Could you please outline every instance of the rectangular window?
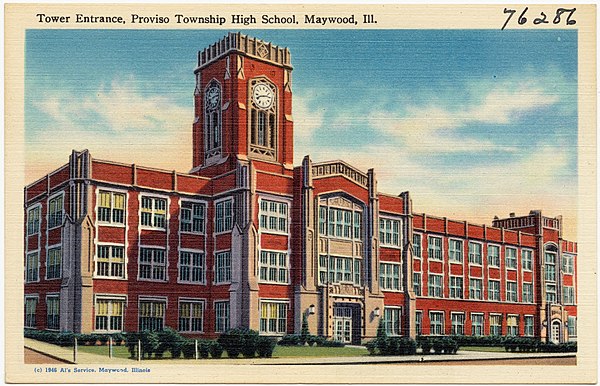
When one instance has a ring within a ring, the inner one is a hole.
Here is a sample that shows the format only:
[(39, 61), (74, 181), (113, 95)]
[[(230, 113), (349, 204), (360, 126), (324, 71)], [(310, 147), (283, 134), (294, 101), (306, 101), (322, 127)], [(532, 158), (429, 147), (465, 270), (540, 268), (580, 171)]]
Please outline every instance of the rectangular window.
[(509, 302), (517, 302), (517, 283), (515, 282), (507, 281), (506, 284), (506, 301)]
[(430, 335), (443, 335), (444, 333), (444, 313), (442, 312), (431, 312), (429, 313), (430, 323)]
[[(352, 283), (355, 285), (360, 285), (362, 281), (361, 266), (361, 260), (348, 257), (327, 256), (321, 255), (319, 259), (319, 270), (320, 274), (319, 279), (322, 284), (327, 283)], [(329, 266), (327, 268), (327, 262), (329, 262)], [(327, 280), (327, 272), (329, 276)]]
[(26, 282), (35, 282), (39, 281), (39, 252), (31, 252), (26, 255), (26, 268), (25, 270)]
[(181, 201), (180, 227), (180, 231), (200, 234), (204, 234), (205, 230), (205, 218), (206, 208), (205, 204), (201, 203), (197, 203), (185, 201)]
[(573, 274), (574, 270), (574, 256), (572, 255), (564, 254), (563, 257), (563, 272), (567, 274)]
[(288, 233), (288, 203), (273, 201), (262, 199), (260, 200), (259, 223), (260, 229), (267, 232)]
[(415, 293), (416, 296), (421, 296), (422, 294), (422, 274), (420, 273), (415, 272), (414, 274), (413, 272), (413, 289)]
[(386, 246), (400, 246), (400, 221), (390, 219), (380, 218), (379, 223), (379, 230), (380, 244)]
[(229, 328), (229, 324), (230, 306), (229, 301), (220, 301), (214, 303), (215, 311), (215, 332), (226, 332)]
[(482, 244), (473, 242), (469, 242), (469, 262), (472, 264), (478, 265), (482, 265)]
[(505, 260), (506, 268), (509, 269), (516, 269), (517, 267), (517, 250), (513, 248), (508, 248), (508, 246), (505, 250)]
[(494, 336), (498, 336), (502, 335), (502, 315), (490, 315), (490, 335)]
[(42, 208), (38, 205), (27, 211), (27, 235), (31, 235), (39, 233), (40, 225), (40, 208)]
[(139, 327), (139, 331), (143, 331), (147, 330), (152, 331), (159, 331), (163, 330), (166, 305), (166, 301), (160, 300), (141, 300), (139, 304), (139, 317), (138, 321)]
[(140, 217), (142, 226), (158, 229), (166, 229), (166, 216), (167, 200), (165, 199), (142, 196), (141, 201), (141, 215)]
[(265, 251), (260, 251), (259, 270), (259, 280), (265, 282), (279, 283), (288, 284), (288, 273), (289, 269), (287, 252)]
[(95, 275), (99, 277), (116, 278), (125, 278), (125, 263), (124, 248), (123, 246), (109, 245), (104, 245), (100, 244), (97, 246), (96, 265), (96, 270)]
[(462, 313), (451, 313), (451, 334), (454, 335), (464, 335), (464, 327), (465, 315)]
[(470, 279), (469, 284), (470, 284), (470, 288), (469, 295), (470, 299), (479, 299), (479, 300), (483, 299), (482, 283), (482, 279)]
[(461, 277), (454, 276), (450, 276), (450, 298), (454, 298), (461, 299), (463, 298), (463, 278)]
[(488, 265), (494, 267), (499, 267), (500, 265), (500, 250), (499, 246), (493, 245), (488, 245)]
[(428, 280), (428, 296), (433, 297), (443, 297), (443, 284), (442, 286), (443, 279), (442, 275), (430, 274), (429, 273)]
[(488, 300), (500, 301), (500, 281), (490, 280), (489, 279), (488, 286)]
[(260, 311), (261, 315), (260, 320), (260, 333), (267, 334), (285, 334), (287, 331), (287, 312), (288, 304), (279, 302), (261, 302), (261, 307)]
[(99, 191), (98, 198), (98, 221), (102, 223), (117, 224), (125, 224), (125, 194), (107, 191)]
[(534, 317), (532, 316), (525, 316), (524, 319), (524, 336), (534, 336)]
[(319, 234), (325, 236), (327, 235), (327, 207), (323, 206), (319, 206)]
[(522, 259), (522, 266), (523, 270), (528, 271), (532, 271), (533, 257), (533, 251), (528, 249), (524, 249), (521, 251)]
[(519, 316), (517, 315), (508, 315), (507, 318), (507, 335), (510, 336), (518, 336), (519, 334)]
[(326, 255), (320, 255), (319, 258), (319, 284), (322, 285), (326, 285), (328, 282), (328, 259)]
[(51, 199), (48, 204), (48, 229), (53, 228), (62, 225), (63, 213), (63, 195), (59, 195)]
[(353, 226), (354, 230), (354, 239), (358, 240), (362, 239), (362, 213), (360, 212), (354, 212)]
[(123, 327), (123, 308), (125, 303), (124, 299), (103, 298), (99, 297), (96, 300), (94, 314), (95, 312), (95, 331), (105, 331), (109, 332), (118, 331), (122, 331)]
[(25, 308), (24, 306), (25, 313), (25, 319), (24, 317), (25, 327), (36, 328), (36, 310), (38, 301), (38, 297), (25, 297)]
[(421, 234), (419, 234), (413, 233), (413, 257), (416, 258), (422, 258), (422, 238)]
[(48, 250), (47, 254), (46, 271), (46, 279), (56, 279), (61, 278), (62, 260), (62, 251), (61, 247), (56, 247)]
[(548, 281), (556, 281), (556, 254), (551, 252), (546, 252), (544, 261), (545, 263), (545, 280)]
[(384, 316), (383, 321), (387, 335), (396, 336), (401, 335), (401, 308), (384, 307)]
[(141, 247), (140, 252), (138, 265), (139, 267), (139, 274), (138, 279), (146, 280), (167, 281), (166, 272), (166, 264), (165, 249)]
[(577, 335), (577, 318), (573, 316), (568, 316), (568, 334), (570, 338), (572, 337), (576, 337)]
[(60, 330), (60, 301), (59, 296), (47, 296), (46, 300), (47, 310), (47, 329), (54, 330)]
[(463, 260), (463, 242), (462, 240), (458, 240), (450, 239), (449, 242), (449, 260), (451, 261), (458, 262), (462, 262)]
[(178, 331), (183, 332), (203, 332), (203, 322), (204, 302), (200, 300), (183, 300), (179, 302), (179, 308)]
[(564, 286), (563, 289), (563, 304), (575, 304), (574, 291), (574, 287), (570, 286)]
[(429, 236), (428, 239), (428, 258), (431, 260), (442, 260), (442, 239), (439, 237)]
[(224, 252), (216, 253), (215, 258), (215, 283), (218, 284), (223, 283), (227, 283), (231, 282), (231, 251), (226, 251)]
[(224, 201), (217, 202), (215, 205), (216, 216), (215, 217), (215, 233), (219, 233), (229, 231), (233, 228), (233, 200), (229, 199)]
[(381, 289), (385, 290), (389, 290), (400, 291), (400, 264), (380, 263), (380, 283)]
[(546, 286), (546, 302), (549, 303), (555, 303), (557, 302), (556, 291), (556, 285), (554, 284), (547, 283)]
[(472, 313), (471, 316), (471, 335), (474, 336), (480, 336), (484, 334), (484, 314)]
[(416, 336), (422, 335), (422, 311), (418, 311), (416, 312), (415, 321), (415, 332)]
[(522, 301), (526, 303), (533, 303), (533, 284), (531, 283), (523, 283), (522, 296)]
[(203, 252), (184, 251), (180, 251), (179, 256), (178, 277), (178, 281), (181, 282), (199, 284), (205, 284), (205, 274), (206, 270), (205, 265), (205, 256)]

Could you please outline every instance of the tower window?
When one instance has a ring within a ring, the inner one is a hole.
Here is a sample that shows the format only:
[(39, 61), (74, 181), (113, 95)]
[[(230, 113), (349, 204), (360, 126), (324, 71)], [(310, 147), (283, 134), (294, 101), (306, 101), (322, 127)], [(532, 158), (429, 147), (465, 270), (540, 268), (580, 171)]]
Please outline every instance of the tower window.
[(250, 110), (249, 114), (250, 142), (249, 150), (251, 154), (257, 155), (262, 158), (276, 159), (277, 129), (277, 90), (275, 86), (264, 78), (257, 78), (250, 81), (249, 98), (249, 102)]
[(221, 150), (222, 135), (221, 130), (222, 125), (221, 118), (221, 86), (216, 80), (212, 80), (205, 89), (204, 96), (204, 118), (205, 158), (207, 159), (220, 154)]

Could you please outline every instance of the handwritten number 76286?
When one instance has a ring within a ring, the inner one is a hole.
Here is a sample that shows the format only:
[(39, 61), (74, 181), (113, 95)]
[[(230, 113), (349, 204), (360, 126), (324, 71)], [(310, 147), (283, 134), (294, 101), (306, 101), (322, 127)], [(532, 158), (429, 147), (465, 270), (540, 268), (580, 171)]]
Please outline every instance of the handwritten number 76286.
[[(566, 13), (565, 21), (566, 25), (572, 25), (576, 24), (576, 20), (573, 19), (573, 16), (577, 8), (565, 9), (567, 8), (557, 8), (554, 16), (552, 20), (552, 24), (560, 24), (563, 19), (562, 18)], [(532, 20), (534, 25), (542, 24), (546, 24), (550, 23), (547, 16), (545, 12), (540, 12), (540, 16)], [(504, 13), (509, 15), (501, 29), (503, 31), (512, 18), (517, 12), (517, 10), (505, 8)], [(517, 21), (519, 25), (523, 25), (527, 23), (529, 18), (525, 17), (529, 7), (525, 7), (518, 17)]]

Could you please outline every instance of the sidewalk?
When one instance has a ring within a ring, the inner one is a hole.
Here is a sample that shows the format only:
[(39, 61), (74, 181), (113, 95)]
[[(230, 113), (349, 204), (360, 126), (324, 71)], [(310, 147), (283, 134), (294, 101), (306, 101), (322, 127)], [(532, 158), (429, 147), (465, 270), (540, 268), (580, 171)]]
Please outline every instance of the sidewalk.
[[(379, 356), (337, 357), (301, 357), (238, 359), (198, 360), (169, 359), (136, 361), (119, 358), (109, 358), (108, 354), (104, 356), (79, 352), (77, 358), (77, 364), (111, 364), (132, 365), (136, 364), (153, 365), (165, 364), (198, 365), (247, 365), (251, 364), (266, 365), (332, 365), (355, 364), (370, 364), (432, 362), (493, 360), (508, 359), (574, 357), (576, 353), (517, 353), (460, 351), (454, 355)], [(24, 346), (55, 358), (73, 363), (73, 347), (61, 347), (26, 338)]]

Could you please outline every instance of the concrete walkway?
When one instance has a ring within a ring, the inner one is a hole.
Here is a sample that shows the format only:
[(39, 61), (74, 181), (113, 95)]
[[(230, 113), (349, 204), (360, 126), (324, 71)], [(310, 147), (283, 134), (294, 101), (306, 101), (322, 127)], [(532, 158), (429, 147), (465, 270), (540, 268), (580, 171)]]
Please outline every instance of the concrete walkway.
[[(25, 347), (30, 349), (70, 363), (85, 364), (112, 364), (131, 365), (136, 364), (153, 365), (164, 364), (201, 365), (205, 364), (210, 365), (247, 365), (251, 364), (270, 365), (332, 365), (355, 364), (372, 364), (397, 363), (467, 361), (490, 360), (520, 359), (529, 358), (537, 359), (548, 358), (574, 357), (576, 353), (519, 353), (460, 351), (454, 355), (427, 355), (405, 356), (367, 356), (345, 357), (300, 357), (240, 359), (198, 360), (168, 359), (135, 361), (121, 358), (111, 358), (100, 355), (78, 352), (77, 361), (73, 361), (73, 347), (61, 347), (31, 339), (25, 338)], [(105, 350), (108, 354), (108, 346)]]

